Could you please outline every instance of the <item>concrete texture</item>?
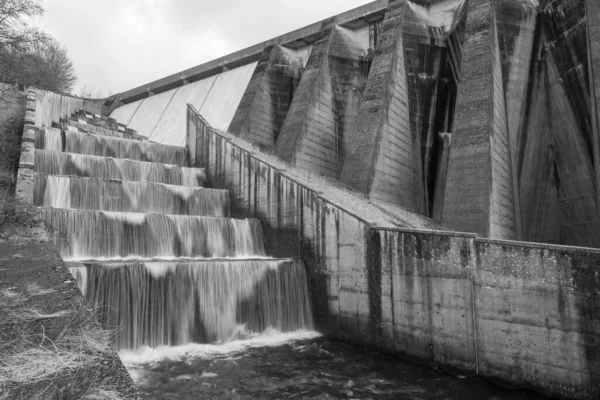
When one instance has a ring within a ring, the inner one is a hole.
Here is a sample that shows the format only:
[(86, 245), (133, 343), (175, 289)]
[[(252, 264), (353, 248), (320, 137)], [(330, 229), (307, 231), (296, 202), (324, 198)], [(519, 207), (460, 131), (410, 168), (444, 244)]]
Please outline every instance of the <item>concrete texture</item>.
[(164, 107), (150, 110), (160, 116), (156, 124), (148, 134), (149, 139), (162, 143), (177, 145), (181, 145), (184, 136), (185, 128), (185, 104), (190, 103), (200, 105), (204, 102), (218, 76), (214, 76), (201, 81), (195, 82), (177, 89), (161, 94), (165, 96), (172, 95), (171, 99)]
[(186, 134), (186, 104), (193, 104), (196, 108), (201, 109), (211, 124), (222, 129), (227, 129), (257, 63), (252, 63), (242, 67), (219, 74), (142, 100), (136, 108), (131, 103), (118, 108), (111, 113), (111, 117), (144, 135), (151, 141), (178, 146), (185, 146)]
[(345, 149), (349, 144), (346, 136), (355, 123), (368, 72), (368, 62), (369, 39), (366, 31), (356, 32), (335, 25), (335, 19), (324, 21), (320, 34), (321, 38), (315, 42), (301, 81), (277, 141), (275, 153), (283, 159), (303, 169), (334, 178), (339, 178), (344, 159)]
[[(219, 75), (216, 79), (212, 88), (202, 103), (197, 105), (191, 102), (207, 119), (211, 125), (218, 129), (225, 130), (228, 128), (248, 84), (256, 67), (257, 63), (255, 62), (239, 68), (226, 71)], [(182, 118), (185, 122), (185, 107), (183, 107)], [(181, 134), (185, 138), (185, 128)]]
[(128, 125), (132, 119), (137, 110), (143, 102), (145, 100), (140, 100), (130, 103), (129, 103), (117, 108), (110, 114), (112, 118), (116, 119), (118, 121), (123, 124)]
[(368, 79), (355, 128), (349, 132), (345, 161), (341, 175), (341, 181), (375, 199), (401, 205), (410, 210), (415, 210), (412, 187), (414, 172), (412, 167), (409, 117), (403, 44), (400, 29), (404, 20), (405, 0), (390, 0), (386, 12)]
[[(479, 233), (485, 236), (498, 235), (492, 226), (492, 217), (498, 208), (497, 201), (506, 199), (506, 193), (500, 195), (501, 199), (492, 195), (492, 186), (500, 166), (491, 161), (496, 157), (496, 139), (492, 139), (496, 132), (504, 139), (507, 135), (504, 103), (495, 105), (495, 99), (500, 99), (503, 94), (503, 86), (500, 66), (497, 57), (497, 33), (495, 27), (494, 3), (489, 0), (469, 0), (465, 39), (462, 54), (461, 83), (458, 90), (452, 149), (450, 155), (443, 220), (446, 225), (454, 229)], [(509, 191), (512, 197), (512, 180), (507, 186), (506, 177), (512, 179), (512, 171), (509, 175), (503, 174), (497, 186)], [(506, 141), (499, 138), (498, 144), (503, 145)], [(504, 154), (507, 149), (503, 147), (500, 151)]]
[(303, 71), (305, 63), (299, 53), (281, 46), (277, 45), (268, 47), (263, 51), (249, 83), (229, 127), (228, 132), (253, 142), (266, 149), (273, 149), (292, 102), (293, 97)]
[(231, 190), (233, 215), (260, 218), (267, 240), (269, 253), (281, 257), (297, 257), (305, 260), (317, 325), (323, 332), (370, 347), (406, 357), (434, 363), (515, 386), (525, 387), (568, 398), (593, 399), (600, 395), (598, 380), (600, 331), (597, 312), (600, 306), (600, 285), (597, 281), (600, 265), (600, 252), (588, 249), (481, 239), (469, 234), (401, 228), (399, 223), (380, 221), (375, 212), (358, 212), (349, 192), (346, 200), (339, 203), (308, 178), (303, 184), (291, 176), (297, 170), (265, 161), (271, 156), (254, 151), (251, 144), (210, 129), (195, 112), (190, 112), (189, 133), (203, 149), (197, 160), (205, 165), (210, 183)]

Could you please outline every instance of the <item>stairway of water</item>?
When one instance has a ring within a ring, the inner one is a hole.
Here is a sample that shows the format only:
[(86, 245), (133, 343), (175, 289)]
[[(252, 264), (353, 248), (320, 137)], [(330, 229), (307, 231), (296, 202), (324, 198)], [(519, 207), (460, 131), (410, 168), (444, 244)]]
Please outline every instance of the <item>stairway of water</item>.
[(205, 188), (206, 178), (204, 169), (186, 167), (186, 149), (180, 147), (163, 145), (134, 138), (135, 133), (100, 116), (78, 113), (72, 117), (89, 132), (101, 131), (103, 134), (85, 133), (65, 120), (60, 123), (61, 129), (38, 130), (36, 138), (34, 201), (42, 217), (60, 233), (54, 238), (62, 257), (70, 263), (70, 269), (87, 299), (101, 307), (103, 323), (112, 327), (119, 327), (118, 348), (135, 349), (141, 346), (157, 346), (225, 342), (241, 330), (258, 333), (270, 328), (285, 332), (313, 328), (303, 262), (268, 258), (260, 222), (253, 219), (235, 219), (230, 216), (230, 199), (228, 191)]

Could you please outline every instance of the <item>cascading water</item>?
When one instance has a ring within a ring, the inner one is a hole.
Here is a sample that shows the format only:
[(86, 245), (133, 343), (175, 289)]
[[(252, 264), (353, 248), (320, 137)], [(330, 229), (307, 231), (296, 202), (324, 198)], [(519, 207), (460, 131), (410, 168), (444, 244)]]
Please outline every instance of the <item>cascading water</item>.
[(139, 141), (70, 131), (62, 131), (58, 129), (48, 128), (42, 131), (38, 131), (36, 135), (36, 149), (91, 155), (116, 158), (125, 158), (133, 160), (178, 165), (184, 165), (186, 158), (185, 148), (143, 141)]
[(267, 256), (259, 220), (246, 219), (242, 220), (199, 216), (185, 216), (160, 214), (124, 213), (61, 209), (41, 208), (40, 212), (44, 219), (55, 229), (64, 235), (56, 237), (56, 244), (64, 259), (70, 260), (111, 259), (138, 259), (159, 258), (163, 259), (200, 257), (205, 258), (225, 257), (242, 258)]
[(206, 177), (203, 169), (185, 167), (186, 155), (185, 148), (123, 138), (82, 133), (68, 124), (58, 129), (38, 130), (36, 138), (34, 201), (41, 215), (59, 234), (54, 237), (62, 258), (72, 263), (70, 269), (87, 299), (101, 308), (102, 324), (118, 328), (117, 347), (122, 350), (134, 350), (142, 347), (177, 346), (199, 343), (221, 343), (268, 331), (285, 332), (313, 329), (306, 275), (302, 261), (270, 259), (267, 255), (260, 222), (253, 219), (234, 219), (230, 217), (229, 191), (205, 188)]
[(221, 260), (208, 262), (148, 262), (93, 264), (70, 268), (88, 299), (97, 304), (102, 304), (102, 322), (109, 327), (121, 327), (117, 346), (122, 349), (136, 349), (142, 346), (152, 347), (193, 343), (225, 342), (241, 329), (248, 332), (261, 332), (271, 327), (283, 332), (313, 328), (303, 263), (291, 260), (249, 260), (229, 261)]
[(199, 215), (221, 217), (229, 216), (229, 195), (228, 191), (193, 187), (116, 180), (46, 175), (38, 175), (35, 180), (34, 197), (35, 204), (51, 208), (78, 209), (124, 212), (138, 212), (161, 213), (181, 215)]
[(105, 179), (113, 179), (129, 181), (149, 182), (188, 186), (203, 186), (206, 179), (204, 170), (195, 168), (189, 168), (172, 165), (95, 156), (40, 150), (36, 150), (35, 159), (35, 172), (42, 174), (68, 176), (91, 177)]

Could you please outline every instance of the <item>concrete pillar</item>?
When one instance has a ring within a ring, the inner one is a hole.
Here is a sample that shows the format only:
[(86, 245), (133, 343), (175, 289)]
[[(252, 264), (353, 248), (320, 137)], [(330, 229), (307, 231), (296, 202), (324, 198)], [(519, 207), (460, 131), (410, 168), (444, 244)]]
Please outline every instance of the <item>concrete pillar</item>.
[(458, 88), (454, 133), (450, 155), (443, 219), (445, 226), (451, 229), (473, 232), (485, 236), (515, 240), (517, 234), (514, 190), (506, 107), (494, 6), (493, 0), (469, 0), (460, 82)]
[(299, 83), (303, 68), (301, 60), (294, 51), (275, 44), (266, 48), (262, 53), (256, 68), (229, 127), (228, 132), (243, 138), (267, 149), (273, 149), (292, 101), (294, 92)]
[(408, 97), (402, 36), (402, 28), (405, 10), (405, 0), (390, 0), (382, 26), (359, 114), (355, 127), (350, 133), (341, 179), (343, 183), (367, 194), (370, 198), (401, 205), (410, 210), (415, 210), (414, 194), (413, 189), (415, 177), (410, 130)]
[(600, 214), (600, 3), (596, 0), (585, 0), (587, 22), (588, 44), (588, 54), (590, 66), (591, 78), (592, 112), (592, 116), (595, 153), (596, 182), (598, 210)]
[(323, 22), (319, 36), (314, 45), (298, 88), (276, 144), (275, 153), (283, 159), (304, 169), (334, 178), (339, 178), (344, 155), (347, 131), (354, 124), (367, 76), (368, 68), (368, 60), (367, 56), (369, 47), (368, 32), (364, 32), (364, 39), (359, 33), (337, 26), (333, 18)]

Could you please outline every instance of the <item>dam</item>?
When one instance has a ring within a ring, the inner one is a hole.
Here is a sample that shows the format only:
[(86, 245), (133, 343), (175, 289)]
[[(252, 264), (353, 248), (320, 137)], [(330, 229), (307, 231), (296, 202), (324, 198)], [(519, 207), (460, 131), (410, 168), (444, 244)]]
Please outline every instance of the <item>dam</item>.
[[(58, 232), (53, 241), (87, 299), (103, 308), (102, 324), (118, 330), (117, 350), (148, 398), (159, 398), (175, 391), (183, 396), (280, 398), (282, 393), (315, 398), (462, 398), (474, 392), (500, 399), (557, 397), (592, 400), (600, 395), (600, 307), (599, 176), (600, 4), (591, 0), (380, 0), (229, 55), (105, 99), (93, 100), (29, 89), (16, 194), (21, 201), (38, 206), (40, 215)], [(480, 386), (487, 381), (544, 394), (527, 394)], [(439, 378), (429, 366), (455, 376)]]

